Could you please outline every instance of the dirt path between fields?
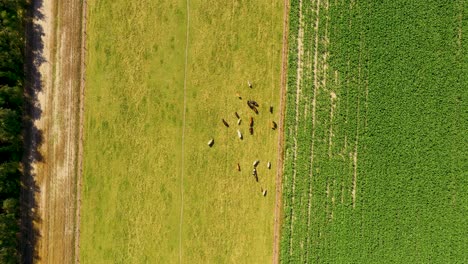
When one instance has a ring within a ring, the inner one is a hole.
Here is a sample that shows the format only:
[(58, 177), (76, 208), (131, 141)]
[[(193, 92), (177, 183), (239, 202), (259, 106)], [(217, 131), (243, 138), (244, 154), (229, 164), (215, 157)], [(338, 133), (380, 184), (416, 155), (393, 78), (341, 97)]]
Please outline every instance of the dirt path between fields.
[(25, 139), (24, 175), (22, 179), (23, 187), (21, 194), (21, 240), (22, 263), (72, 263), (78, 260), (78, 196), (81, 179), (81, 154), (83, 95), (82, 69), (83, 57), (83, 3), (74, 0), (52, 1), (33, 0), (29, 12), (30, 20), (27, 25), (26, 68), (27, 77), (25, 88)]
[(284, 4), (283, 42), (282, 53), (281, 85), (280, 106), (279, 133), (278, 150), (278, 160), (277, 165), (275, 206), (274, 227), (273, 261), (273, 264), (278, 264), (280, 261), (281, 221), (282, 211), (282, 184), (284, 153), (284, 123), (286, 96), (287, 74), (288, 37), (288, 28), (289, 6), (289, 1), (285, 0)]

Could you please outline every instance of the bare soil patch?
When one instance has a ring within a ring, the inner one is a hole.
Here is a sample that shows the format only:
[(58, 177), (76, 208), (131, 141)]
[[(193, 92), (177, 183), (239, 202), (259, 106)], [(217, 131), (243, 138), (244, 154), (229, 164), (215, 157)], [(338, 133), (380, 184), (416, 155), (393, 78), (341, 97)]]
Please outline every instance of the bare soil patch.
[(26, 101), (24, 171), (22, 197), (22, 263), (69, 263), (76, 262), (78, 254), (77, 239), (78, 226), (77, 215), (77, 195), (79, 191), (81, 155), (80, 147), (82, 114), (82, 98), (83, 94), (82, 71), (83, 54), (82, 49), (82, 23), (83, 3), (69, 0), (61, 1), (32, 1), (30, 13), (30, 20), (27, 26), (26, 72), (28, 76), (25, 91)]

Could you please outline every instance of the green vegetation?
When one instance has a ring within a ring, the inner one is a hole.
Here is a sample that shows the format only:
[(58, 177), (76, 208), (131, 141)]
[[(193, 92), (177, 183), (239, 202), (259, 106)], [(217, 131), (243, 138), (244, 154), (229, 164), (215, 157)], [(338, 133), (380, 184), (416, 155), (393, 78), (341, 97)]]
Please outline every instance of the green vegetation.
[[(81, 263), (177, 263), (181, 257), (183, 263), (264, 263), (272, 260), (273, 230), (278, 131), (270, 129), (271, 120), (278, 120), (282, 29), (282, 1), (267, 2), (226, 2), (190, 1), (190, 18), (187, 69), (185, 77), (186, 25), (186, 1), (107, 1), (89, 2), (87, 73), (85, 112), (84, 173), (81, 214), (80, 255)], [(246, 100), (251, 98), (260, 103), (258, 116), (247, 107)], [(258, 168), (259, 184), (252, 177), (252, 162), (257, 159), (261, 160)], [(248, 119), (251, 115), (255, 118), (254, 135), (248, 135)], [(239, 113), (243, 121), (238, 127), (234, 111)], [(237, 139), (237, 128), (244, 133), (244, 141)], [(211, 149), (206, 144), (212, 137), (216, 141)], [(223, 127), (222, 118), (229, 122), (230, 128)], [(261, 188), (267, 189), (267, 197), (262, 197)], [(267, 160), (272, 162), (272, 170), (266, 168)], [(248, 88), (247, 79), (253, 82), (253, 89)], [(270, 105), (274, 107), (274, 114), (268, 112)], [(184, 77), (187, 83), (184, 101)], [(237, 171), (237, 163), (241, 165), (242, 172)], [(238, 91), (243, 98), (239, 100), (236, 95)]]
[(25, 7), (25, 3), (19, 0), (15, 1), (1, 0), (0, 3), (0, 263), (15, 263), (19, 262), (17, 249), (18, 245), (17, 235), (19, 231), (18, 221), (19, 215), (19, 209), (20, 177), (21, 173), (19, 169), (22, 156), (22, 143), (21, 130), (23, 101), (22, 96), (24, 76), (23, 65), (24, 35), (23, 26), (23, 18)]
[[(286, 140), (284, 186), (284, 214), (281, 247), (281, 258), (284, 263), (318, 262), (327, 263), (459, 263), (467, 262), (468, 196), (467, 106), (468, 68), (467, 44), (461, 37), (467, 26), (463, 18), (468, 10), (463, 1), (411, 1), (400, 0), (381, 3), (374, 1), (338, 1), (304, 2), (292, 1), (290, 13), (289, 59), (286, 121)], [(304, 31), (302, 52), (298, 43), (301, 25)]]

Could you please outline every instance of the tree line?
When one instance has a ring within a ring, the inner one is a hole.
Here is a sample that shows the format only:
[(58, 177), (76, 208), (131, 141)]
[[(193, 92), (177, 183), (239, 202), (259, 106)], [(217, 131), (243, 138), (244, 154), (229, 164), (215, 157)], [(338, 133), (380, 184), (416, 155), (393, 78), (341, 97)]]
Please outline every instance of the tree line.
[(23, 152), (22, 127), (23, 105), (24, 61), (24, 48), (25, 44), (24, 23), (26, 4), (24, 0), (0, 0), (0, 263), (19, 263), (18, 247), (19, 221), (19, 206), (21, 163)]

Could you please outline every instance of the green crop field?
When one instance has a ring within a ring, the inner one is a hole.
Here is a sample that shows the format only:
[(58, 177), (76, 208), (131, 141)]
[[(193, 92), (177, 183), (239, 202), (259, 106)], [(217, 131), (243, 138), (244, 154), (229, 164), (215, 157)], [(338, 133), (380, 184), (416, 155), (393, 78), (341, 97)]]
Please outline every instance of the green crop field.
[(283, 183), (284, 211), (281, 246), (281, 261), (286, 263), (468, 263), (468, 123), (468, 62), (466, 37), (468, 6), (464, 0), (444, 1), (422, 1), (406, 0), (384, 1), (320, 1), (291, 1), (289, 36), (288, 78), (285, 129), (285, 167)]
[[(273, 249), (274, 192), (278, 146), (278, 132), (270, 128), (271, 121), (278, 121), (283, 15), (283, 1), (171, 1), (167, 0), (147, 1), (104, 0), (88, 2), (87, 49), (83, 185), (80, 232), (80, 263), (263, 263), (271, 261)], [(255, 115), (247, 106), (246, 100), (251, 98), (260, 103), (259, 114)], [(252, 176), (252, 162), (260, 159), (258, 170), (259, 183)], [(254, 136), (248, 133), (248, 118), (254, 117)], [(238, 140), (236, 129), (243, 131), (244, 140)], [(216, 142), (211, 149), (206, 144), (212, 137)], [(237, 126), (236, 110), (244, 121)], [(223, 127), (222, 118), (231, 124), (229, 128)], [(273, 164), (270, 170), (265, 166), (269, 160)], [(247, 80), (253, 81), (252, 90), (247, 85)], [(267, 190), (267, 195), (263, 197), (261, 189)], [(241, 167), (241, 172), (237, 172), (237, 162)], [(188, 20), (188, 47), (186, 42)], [(274, 113), (268, 113), (271, 105)]]

